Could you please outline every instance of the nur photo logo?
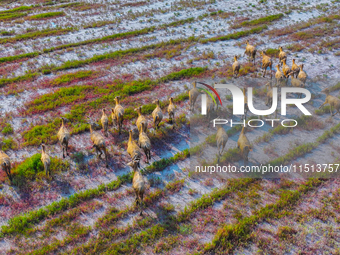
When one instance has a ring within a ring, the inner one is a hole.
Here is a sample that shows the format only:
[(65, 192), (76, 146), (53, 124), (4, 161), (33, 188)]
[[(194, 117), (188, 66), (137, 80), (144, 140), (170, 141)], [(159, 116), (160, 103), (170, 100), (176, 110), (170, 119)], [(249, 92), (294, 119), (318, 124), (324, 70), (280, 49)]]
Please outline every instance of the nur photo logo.
[[(273, 97), (272, 105), (270, 109), (265, 110), (261, 110), (255, 109), (253, 101), (253, 87), (247, 87), (248, 93), (247, 98), (247, 102), (245, 102), (245, 98), (243, 92), (240, 88), (235, 85), (231, 84), (215, 84), (214, 88), (227, 89), (231, 92), (233, 101), (233, 115), (244, 115), (245, 109), (245, 104), (247, 104), (249, 111), (255, 115), (269, 115), (275, 112), (277, 108), (278, 102), (278, 90), (276, 86), (272, 88)], [(286, 109), (288, 104), (294, 104), (305, 115), (313, 115), (302, 105), (308, 102), (311, 98), (311, 94), (308, 90), (304, 88), (288, 87), (281, 87), (281, 115), (286, 116)], [(206, 116), (207, 108), (207, 95), (203, 93), (201, 103), (201, 114)], [(288, 93), (300, 93), (305, 94), (305, 98), (287, 98)], [(201, 82), (196, 82), (206, 86), (210, 89), (216, 94), (222, 106), (222, 102), (219, 95), (216, 90), (209, 85), (205, 84)], [(210, 92), (202, 88), (208, 95), (210, 95), (216, 104), (215, 100)]]

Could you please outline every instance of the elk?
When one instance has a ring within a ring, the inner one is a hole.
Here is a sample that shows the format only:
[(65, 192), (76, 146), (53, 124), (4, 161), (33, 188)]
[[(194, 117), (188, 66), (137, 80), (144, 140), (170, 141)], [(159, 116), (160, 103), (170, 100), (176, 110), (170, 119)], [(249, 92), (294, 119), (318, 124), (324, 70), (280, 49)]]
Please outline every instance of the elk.
[(65, 158), (65, 151), (67, 155), (69, 155), (68, 150), (68, 146), (69, 140), (71, 136), (69, 131), (65, 126), (65, 122), (69, 122), (69, 120), (63, 117), (60, 119), (62, 120), (62, 124), (57, 134), (58, 139), (62, 147), (63, 151), (63, 158)]
[[(213, 96), (216, 103), (216, 112), (218, 109), (220, 104), (221, 104), (216, 94), (214, 93), (213, 92)], [(216, 84), (214, 81), (214, 89), (216, 89)]]
[[(202, 91), (201, 93), (206, 95), (207, 101), (206, 111), (207, 119), (210, 120), (213, 113), (215, 109), (215, 105), (212, 98), (207, 93)], [(209, 126), (209, 121), (208, 124)]]
[(297, 78), (300, 71), (300, 67), (295, 63), (295, 59), (293, 59), (292, 62), (292, 67), (291, 69), (293, 73), (292, 75), (294, 76), (295, 74), (296, 78)]
[(173, 122), (174, 117), (175, 113), (175, 106), (173, 102), (173, 98), (172, 96), (169, 100), (168, 112), (169, 116), (169, 121), (171, 125)]
[(217, 146), (219, 154), (219, 156), (221, 156), (226, 144), (228, 140), (228, 136), (223, 126), (219, 126), (217, 131), (216, 138)]
[(246, 55), (247, 55), (249, 59), (253, 59), (254, 67), (255, 65), (255, 58), (257, 50), (255, 46), (250, 45), (248, 39), (246, 42), (246, 49), (243, 56)]
[(135, 191), (136, 197), (135, 201), (137, 206), (139, 205), (141, 210), (140, 212), (140, 216), (142, 216), (143, 208), (143, 196), (145, 191), (146, 185), (145, 181), (139, 169), (139, 159), (135, 159), (135, 158), (130, 162), (128, 164), (133, 170), (134, 171), (133, 180), (132, 182), (134, 191)]
[(155, 109), (153, 110), (152, 114), (154, 122), (154, 128), (157, 129), (159, 128), (159, 125), (163, 118), (163, 114), (161, 109), (160, 106), (160, 102), (158, 98), (151, 103), (155, 103), (157, 105)]
[(120, 97), (118, 96), (115, 97), (115, 101), (116, 105), (114, 109), (113, 107), (111, 110), (112, 111), (111, 115), (113, 122), (113, 126), (114, 124), (118, 125), (119, 135), (121, 134), (121, 130), (123, 122), (124, 116), (124, 109), (122, 105), (120, 103)]
[(250, 143), (245, 134), (245, 127), (243, 127), (241, 132), (237, 143), (238, 145), (238, 147), (241, 151), (244, 162), (245, 165), (248, 161), (248, 157), (249, 151), (253, 151), (252, 150)]
[(142, 123), (144, 123), (144, 132), (147, 132), (147, 120), (145, 116), (143, 115), (142, 114), (141, 110), (141, 106), (138, 107), (133, 110), (138, 112), (138, 117), (136, 121), (136, 125), (139, 133), (142, 127)]
[[(330, 112), (331, 116), (333, 116), (338, 113), (340, 113), (339, 111), (340, 109), (340, 99), (336, 97), (329, 94), (330, 92), (328, 88), (327, 88), (320, 92), (322, 92), (326, 94), (326, 97), (325, 102), (318, 108), (320, 109), (323, 105), (328, 104), (330, 105)], [(335, 108), (336, 111), (333, 115), (333, 111), (332, 108)]]
[[(292, 71), (289, 75), (291, 76), (291, 83), (292, 87), (305, 87), (305, 84), (301, 81), (294, 77), (294, 73)], [(302, 98), (302, 93), (298, 93), (298, 98)]]
[(244, 105), (245, 113), (243, 118), (242, 116), (242, 121), (244, 117), (245, 119), (246, 117), (246, 115), (248, 111), (248, 106), (247, 102), (248, 102), (246, 93), (246, 89), (244, 87), (243, 89), (244, 101)]
[(45, 144), (42, 144), (41, 160), (44, 166), (45, 173), (47, 177), (50, 175), (50, 167), (51, 161), (50, 156), (46, 151), (46, 149)]
[(106, 111), (105, 107), (103, 110), (102, 108), (102, 113), (101, 122), (103, 130), (104, 135), (107, 137), (108, 137), (108, 121), (109, 123), (108, 117), (105, 112)]
[(279, 50), (280, 50), (279, 55), (279, 63), (282, 67), (283, 61), (283, 60), (286, 61), (287, 59), (287, 54), (284, 52), (282, 47), (280, 45)]
[(11, 164), (9, 156), (2, 150), (3, 145), (4, 145), (2, 141), (0, 143), (0, 164), (2, 168), (3, 172), (4, 170), (5, 172), (8, 177), (10, 181), (11, 184), (13, 179), (12, 180), (11, 169)]
[(287, 80), (289, 76), (290, 71), (291, 73), (291, 68), (286, 64), (286, 60), (284, 58), (283, 61), (283, 65), (282, 70), (284, 75)]
[(199, 90), (196, 87), (196, 81), (193, 82), (193, 87), (189, 92), (190, 109), (190, 111), (194, 111), (194, 106), (197, 99), (200, 94)]
[(106, 144), (103, 136), (97, 132), (93, 131), (96, 129), (94, 128), (99, 128), (99, 125), (91, 120), (89, 116), (88, 118), (88, 123), (90, 126), (90, 138), (93, 143), (93, 148), (95, 148), (99, 159), (104, 152), (106, 168), (107, 166), (108, 168), (108, 156), (106, 146)]
[(300, 70), (297, 78), (303, 82), (304, 84), (306, 83), (307, 75), (303, 69), (303, 65), (304, 66), (302, 63), (299, 67), (300, 67)]
[(144, 123), (142, 123), (142, 127), (140, 132), (139, 135), (139, 140), (138, 144), (140, 148), (142, 148), (145, 154), (146, 158), (146, 163), (148, 164), (151, 159), (151, 142), (149, 138), (145, 132), (144, 131)]
[(260, 53), (262, 57), (262, 67), (264, 74), (263, 72), (263, 76), (264, 78), (268, 67), (270, 67), (271, 80), (272, 78), (272, 59), (262, 51), (260, 52), (262, 53)]
[(235, 54), (234, 59), (234, 63), (232, 65), (233, 76), (236, 78), (238, 76), (240, 68), (240, 65), (237, 59), (237, 57)]
[(268, 105), (272, 105), (273, 99), (273, 93), (272, 86), (271, 82), (269, 82), (264, 86), (267, 87), (268, 87), (267, 96), (266, 103), (267, 107)]
[(141, 160), (141, 155), (140, 148), (133, 138), (133, 135), (132, 130), (129, 130), (129, 138), (128, 142), (127, 151), (131, 158), (132, 159), (138, 160), (138, 167), (140, 167), (139, 162), (140, 158)]
[(280, 72), (280, 68), (278, 64), (277, 66), (276, 64), (277, 70), (275, 74), (276, 82), (276, 86), (281, 86), (281, 84), (284, 79), (284, 77), (281, 71)]

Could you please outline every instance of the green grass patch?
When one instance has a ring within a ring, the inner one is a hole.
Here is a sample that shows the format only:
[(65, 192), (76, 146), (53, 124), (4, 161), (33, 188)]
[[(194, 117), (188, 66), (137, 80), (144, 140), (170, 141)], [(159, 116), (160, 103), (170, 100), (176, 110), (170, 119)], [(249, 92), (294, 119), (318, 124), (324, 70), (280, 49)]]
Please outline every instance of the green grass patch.
[(223, 41), (235, 39), (239, 39), (239, 38), (247, 36), (252, 34), (256, 34), (260, 33), (264, 30), (268, 28), (266, 25), (263, 25), (249, 30), (241, 31), (230, 34), (223, 36), (219, 36), (211, 38), (206, 39), (202, 39), (200, 42), (205, 44), (206, 43), (219, 41)]
[(65, 34), (74, 30), (76, 29), (74, 28), (66, 28), (62, 29), (46, 29), (44, 30), (31, 32), (14, 36), (14, 37), (0, 39), (0, 44), (13, 43), (20, 41), (23, 41), (33, 39), (50, 36), (57, 35)]
[(177, 219), (178, 222), (183, 222), (190, 219), (190, 215), (195, 212), (201, 210), (202, 210), (212, 205), (217, 201), (220, 201), (226, 198), (230, 193), (237, 192), (244, 190), (248, 188), (250, 184), (256, 181), (256, 179), (252, 178), (242, 178), (238, 179), (235, 179), (231, 181), (229, 181), (227, 185), (224, 187), (220, 189), (215, 190), (208, 194), (204, 195), (200, 198), (190, 203), (190, 205), (183, 210), (183, 211), (178, 214)]
[(12, 134), (13, 134), (13, 129), (11, 125), (12, 124), (7, 123), (7, 125), (6, 123), (4, 127), (1, 132), (1, 133), (5, 135)]
[(32, 58), (37, 56), (40, 54), (37, 52), (31, 52), (33, 53), (28, 53), (17, 55), (5, 57), (0, 58), (0, 63), (11, 62), (13, 62), (19, 59)]
[(159, 25), (158, 28), (161, 29), (166, 29), (168, 27), (175, 27), (186, 24), (187, 23), (191, 23), (195, 21), (195, 18), (194, 17), (190, 17), (190, 18), (180, 20), (165, 24)]
[(57, 107), (63, 106), (77, 101), (85, 98), (86, 94), (95, 89), (95, 87), (87, 85), (88, 86), (76, 86), (64, 88), (61, 88), (53, 93), (45, 94), (36, 99), (32, 102), (30, 102), (27, 109), (26, 114), (30, 114), (45, 111), (51, 110)]
[(185, 180), (183, 178), (182, 180), (178, 180), (171, 182), (167, 183), (165, 187), (170, 193), (171, 194), (175, 192), (178, 192), (184, 185)]
[(317, 138), (317, 142), (321, 144), (322, 143), (323, 143), (328, 139), (333, 137), (334, 135), (339, 133), (340, 131), (340, 123), (325, 131), (321, 136)]
[(271, 57), (274, 57), (278, 58), (280, 50), (279, 52), (279, 49), (270, 49), (272, 48), (268, 49), (265, 51), (265, 54)]
[(3, 11), (0, 11), (0, 15), (11, 13), (21, 12), (30, 10), (34, 7), (30, 6), (21, 6), (19, 7), (18, 7), (11, 9)]
[(279, 14), (271, 15), (259, 18), (254, 20), (241, 22), (240, 24), (236, 24), (231, 27), (233, 28), (237, 28), (244, 27), (255, 26), (264, 24), (268, 24), (274, 21), (281, 19), (281, 18), (285, 15), (281, 13)]
[(330, 107), (331, 106), (327, 105), (325, 106), (324, 106), (320, 109), (315, 109), (315, 111), (314, 111), (316, 115), (320, 115), (319, 116), (327, 113), (330, 114)]
[(35, 79), (35, 77), (39, 74), (35, 73), (27, 73), (27, 74), (20, 76), (19, 76), (12, 78), (4, 78), (0, 79), (0, 88), (3, 87), (8, 84), (21, 82), (24, 81), (31, 81)]
[(0, 21), (14, 20), (15, 19), (26, 16), (28, 14), (26, 13), (9, 13), (7, 14), (8, 13), (0, 15)]
[(62, 11), (58, 11), (60, 12), (55, 12), (41, 13), (36, 15), (30, 16), (29, 15), (28, 19), (33, 20), (37, 20), (48, 19), (56, 17), (65, 16), (65, 13)]
[(288, 153), (269, 162), (268, 164), (273, 165), (271, 166), (284, 165), (290, 162), (294, 159), (298, 158), (310, 152), (318, 146), (318, 143), (315, 143), (311, 142), (309, 143), (303, 144), (291, 149)]
[(82, 70), (74, 73), (70, 73), (62, 75), (52, 81), (51, 84), (53, 86), (59, 86), (67, 84), (75, 80), (79, 80), (84, 79), (90, 77), (94, 74), (97, 73), (91, 70)]
[(18, 145), (14, 140), (12, 137), (7, 137), (9, 138), (5, 138), (2, 140), (3, 144), (2, 150), (5, 151), (10, 150), (14, 150), (18, 149)]

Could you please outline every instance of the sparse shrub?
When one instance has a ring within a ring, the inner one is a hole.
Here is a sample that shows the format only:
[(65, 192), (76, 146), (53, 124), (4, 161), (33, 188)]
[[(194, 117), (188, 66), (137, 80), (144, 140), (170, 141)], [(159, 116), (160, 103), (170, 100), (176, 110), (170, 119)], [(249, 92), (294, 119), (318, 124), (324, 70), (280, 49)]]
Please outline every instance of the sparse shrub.
[(183, 179), (184, 180), (179, 180), (171, 182), (168, 183), (165, 188), (169, 191), (170, 194), (172, 194), (179, 191), (184, 185), (185, 180)]
[(12, 134), (13, 134), (13, 129), (11, 125), (12, 124), (7, 123), (1, 132), (3, 132), (1, 133), (5, 135)]
[(45, 69), (43, 69), (42, 72), (44, 75), (48, 75), (51, 74), (51, 70)]
[(169, 203), (165, 203), (167, 202), (163, 203), (162, 203), (159, 205), (160, 209), (166, 212), (173, 212), (175, 209), (174, 205)]
[(282, 240), (287, 240), (293, 238), (293, 236), (298, 232), (295, 229), (289, 226), (280, 226), (277, 233), (278, 237)]
[(163, 182), (163, 181), (160, 177), (153, 174), (149, 176), (148, 181), (151, 187), (155, 187), (162, 184)]
[(192, 196), (198, 193), (198, 191), (194, 189), (189, 189), (188, 192), (188, 194)]
[[(41, 154), (37, 153), (27, 159), (15, 167), (14, 167), (12, 171), (13, 175), (13, 184), (20, 187), (24, 185), (29, 180), (34, 180), (37, 174), (41, 172), (44, 173), (44, 168), (43, 164), (41, 160)], [(60, 171), (64, 171), (69, 168), (69, 164), (68, 161), (64, 162), (60, 159), (55, 157), (51, 158), (50, 172), (53, 173)]]
[(4, 151), (11, 150), (16, 150), (18, 148), (18, 144), (16, 143), (12, 137), (10, 137), (2, 140), (3, 144), (2, 150), (3, 149)]

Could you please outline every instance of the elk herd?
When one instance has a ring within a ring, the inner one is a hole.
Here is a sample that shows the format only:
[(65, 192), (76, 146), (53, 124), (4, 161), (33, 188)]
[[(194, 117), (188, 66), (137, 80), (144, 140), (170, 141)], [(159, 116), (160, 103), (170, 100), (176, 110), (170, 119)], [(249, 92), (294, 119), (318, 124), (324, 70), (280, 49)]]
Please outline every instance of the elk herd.
[[(142, 113), (142, 106), (134, 109), (138, 115), (136, 124), (139, 134), (138, 143), (133, 138), (133, 133), (131, 129), (129, 132), (129, 137), (127, 145), (127, 151), (132, 160), (127, 164), (134, 170), (133, 184), (136, 194), (136, 204), (142, 204), (145, 182), (139, 170), (142, 155), (141, 151), (143, 150), (146, 157), (146, 163), (149, 163), (151, 159), (151, 142), (148, 133), (148, 122), (146, 117)], [(287, 66), (287, 53), (283, 51), (283, 47), (279, 47), (279, 62), (276, 66), (277, 70), (275, 74), (276, 86), (280, 87), (282, 83), (288, 84), (288, 78), (291, 77), (291, 86), (298, 87), (305, 87), (307, 76), (303, 68), (303, 64), (297, 65), (294, 58), (292, 61), (292, 67)], [(106, 147), (105, 137), (108, 137), (109, 121), (109, 117), (106, 113), (107, 109), (101, 109), (102, 115), (100, 121), (104, 136), (95, 129), (100, 128), (97, 122), (87, 116), (87, 121), (90, 131), (90, 138), (99, 159), (104, 153), (105, 164), (108, 168), (108, 151)], [(57, 137), (62, 149), (63, 158), (69, 155), (68, 148), (71, 135), (65, 124), (70, 121), (62, 116), (61, 121), (61, 127), (57, 133)], [(117, 128), (120, 136), (123, 125), (124, 115), (124, 108), (121, 104), (119, 95), (115, 99), (115, 107), (111, 109), (111, 117), (113, 125)], [(245, 164), (248, 160), (248, 155), (252, 148), (245, 134), (245, 128), (243, 128), (240, 134), (237, 144), (241, 151)], [(325, 101), (320, 107), (326, 104), (330, 104), (330, 111), (332, 116), (339, 112), (340, 108), (340, 99), (329, 94), (329, 89), (322, 90), (327, 96)], [(218, 127), (216, 138), (219, 156), (221, 156), (228, 140), (228, 136), (224, 128)], [(2, 144), (0, 141), (0, 164), (2, 168), (6, 173), (10, 181), (12, 180), (10, 159), (2, 149)], [(154, 129), (159, 129), (160, 124), (163, 119), (163, 113), (160, 105), (160, 101), (157, 99), (152, 102), (157, 105), (152, 114)], [(261, 50), (263, 78), (264, 78), (269, 67), (272, 80), (272, 73), (273, 59)], [(51, 158), (46, 150), (46, 146), (42, 143), (41, 159), (47, 177), (50, 173)], [(196, 81), (193, 81), (193, 87), (189, 92), (190, 111), (193, 111), (196, 100), (201, 93), (196, 86)], [(249, 60), (255, 65), (255, 61), (257, 49), (247, 41), (246, 44), (246, 49), (243, 56), (247, 55)], [(171, 96), (168, 107), (169, 123), (173, 124), (175, 112), (175, 104)], [(232, 74), (234, 78), (238, 77), (241, 68), (241, 64), (235, 55), (232, 67)], [(215, 106), (213, 101), (208, 95), (207, 100), (207, 117), (209, 121)], [(267, 95), (266, 105), (272, 104), (272, 82), (266, 84), (267, 90), (266, 97)], [(247, 98), (244, 88), (245, 108), (247, 112)], [(215, 102), (219, 101), (214, 93)], [(332, 108), (336, 110), (333, 115)]]
[[(142, 206), (143, 195), (145, 188), (145, 181), (139, 169), (142, 155), (141, 150), (144, 151), (146, 158), (146, 163), (149, 164), (151, 159), (151, 142), (148, 133), (148, 122), (147, 117), (142, 114), (142, 107), (140, 106), (134, 109), (138, 115), (136, 122), (137, 129), (139, 133), (139, 138), (137, 142), (133, 138), (133, 130), (129, 129), (129, 137), (127, 145), (127, 153), (131, 156), (131, 161), (127, 165), (131, 167), (134, 173), (133, 180), (133, 185), (136, 195), (136, 204)], [(94, 120), (87, 116), (87, 124), (89, 125), (90, 135), (90, 139), (99, 159), (104, 153), (105, 165), (108, 168), (108, 152), (104, 136), (106, 137), (108, 137), (108, 130), (109, 118), (106, 113), (106, 109), (101, 109), (102, 114), (100, 121), (104, 135), (95, 130), (101, 126)], [(57, 137), (62, 149), (62, 154), (63, 158), (69, 155), (68, 149), (71, 136), (71, 134), (66, 125), (69, 121), (69, 120), (61, 116), (61, 126), (57, 133)], [(121, 104), (119, 95), (115, 99), (115, 108), (111, 108), (111, 117), (113, 124), (118, 130), (119, 136), (121, 133), (124, 117), (124, 108)], [(2, 150), (3, 143), (0, 141), (0, 165), (7, 175), (12, 184), (13, 177), (11, 173), (11, 165), (9, 156)], [(163, 113), (160, 105), (160, 101), (157, 99), (152, 102), (157, 105), (152, 114), (154, 129), (159, 129), (161, 121), (163, 120)], [(46, 145), (42, 144), (41, 159), (47, 178), (50, 174), (51, 158), (46, 149)], [(173, 98), (170, 96), (168, 108), (169, 123), (173, 125), (175, 117), (175, 107)], [(142, 209), (140, 214), (142, 216)]]
[[(297, 65), (295, 59), (292, 59), (292, 65), (291, 67), (287, 65), (287, 54), (280, 45), (278, 51), (279, 52), (278, 59), (278, 63), (276, 66), (277, 70), (275, 74), (276, 83), (274, 84), (270, 81), (264, 85), (267, 89), (266, 96), (266, 101), (265, 103), (267, 106), (272, 105), (273, 99), (273, 94), (272, 90), (273, 86), (281, 87), (283, 84), (288, 86), (288, 78), (291, 77), (291, 87), (305, 87), (307, 78), (307, 73), (303, 70), (304, 64)], [(245, 133), (246, 129), (247, 128), (243, 127), (238, 140), (237, 145), (241, 152), (245, 165), (248, 161), (248, 155), (251, 150), (252, 152), (252, 147)], [(217, 125), (216, 141), (218, 150), (218, 160), (219, 160), (228, 140), (228, 135), (223, 127), (219, 125)], [(332, 116), (340, 112), (340, 99), (329, 94), (329, 89), (327, 88), (321, 91), (326, 94), (326, 100), (319, 108), (326, 104), (330, 104), (330, 112)], [(261, 67), (264, 78), (265, 77), (267, 69), (270, 68), (271, 81), (272, 79), (272, 73), (273, 59), (262, 51), (260, 53), (262, 59), (262, 63)], [(249, 61), (252, 61), (253, 65), (257, 65), (255, 61), (257, 51), (256, 47), (250, 44), (248, 40), (246, 42), (246, 49), (243, 56), (247, 55)], [(193, 111), (195, 103), (198, 97), (201, 93), (196, 86), (196, 81), (193, 82), (193, 87), (189, 92), (190, 110)], [(239, 58), (235, 54), (232, 66), (232, 74), (234, 78), (238, 78), (241, 67), (241, 64), (238, 59)], [(207, 102), (206, 113), (209, 124), (212, 115), (215, 110), (212, 98), (207, 95)], [(246, 116), (248, 108), (247, 105), (247, 96), (245, 92), (245, 88), (243, 88), (243, 92), (245, 108), (245, 114), (241, 116), (242, 121)], [(297, 97), (302, 97), (302, 93), (298, 93)], [(216, 95), (214, 93), (215, 102), (219, 102), (216, 99)], [(335, 109), (336, 113), (333, 113), (333, 109)], [(217, 105), (216, 110), (219, 109)], [(282, 66), (282, 72), (280, 69)]]

